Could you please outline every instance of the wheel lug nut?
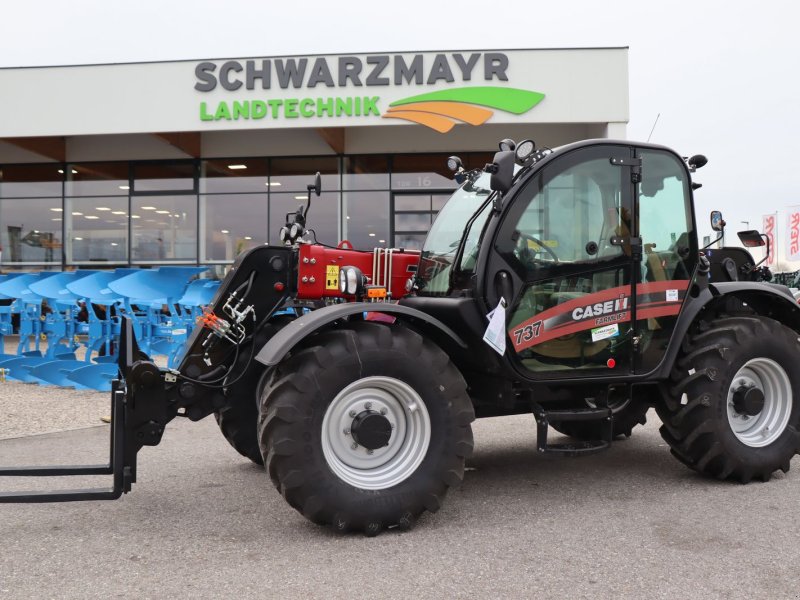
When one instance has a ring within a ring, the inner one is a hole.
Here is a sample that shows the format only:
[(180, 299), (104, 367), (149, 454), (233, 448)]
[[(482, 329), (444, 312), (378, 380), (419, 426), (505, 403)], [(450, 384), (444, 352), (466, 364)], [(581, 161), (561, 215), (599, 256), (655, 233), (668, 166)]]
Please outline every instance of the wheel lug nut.
[(354, 442), (353, 442), (351, 446), (351, 449), (356, 450), (358, 447), (358, 443)]
[(372, 407), (372, 403), (370, 402), (366, 402), (365, 404), (365, 408), (366, 410), (370, 410)]
[(348, 413), (351, 418), (355, 418), (357, 414), (355, 410), (352, 410)]
[(368, 455), (371, 455), (375, 452), (371, 449), (368, 449), (367, 452)]
[(387, 410), (385, 408), (381, 408), (380, 410), (380, 414), (382, 415), (386, 415), (387, 414)]
[(346, 436), (349, 436), (350, 434), (350, 429), (346, 428), (343, 430), (343, 434)]

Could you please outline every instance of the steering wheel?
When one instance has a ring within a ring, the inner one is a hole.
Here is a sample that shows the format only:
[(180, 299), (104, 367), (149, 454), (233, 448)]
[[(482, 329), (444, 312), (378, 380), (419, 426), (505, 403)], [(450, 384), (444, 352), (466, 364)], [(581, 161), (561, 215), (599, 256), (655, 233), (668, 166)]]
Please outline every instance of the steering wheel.
[[(551, 256), (554, 262), (559, 263), (559, 259), (552, 249), (537, 238), (521, 231), (517, 230), (518, 235), (519, 234), (520, 238), (534, 242), (538, 247), (545, 250), (545, 252)], [(526, 246), (525, 251), (530, 251)]]

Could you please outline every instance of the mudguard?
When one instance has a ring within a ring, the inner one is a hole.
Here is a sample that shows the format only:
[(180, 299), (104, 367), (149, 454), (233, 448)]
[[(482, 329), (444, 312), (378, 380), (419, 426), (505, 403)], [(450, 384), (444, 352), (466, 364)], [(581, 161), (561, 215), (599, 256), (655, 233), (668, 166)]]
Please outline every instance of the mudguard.
[(381, 303), (355, 302), (328, 306), (321, 309), (312, 311), (296, 319), (284, 327), (263, 346), (255, 357), (257, 361), (267, 366), (273, 366), (279, 363), (290, 350), (309, 335), (340, 319), (350, 316), (363, 313), (383, 313), (403, 319), (420, 320), (436, 328), (459, 346), (466, 349), (467, 345), (453, 330), (437, 319), (419, 310), (397, 304)]
[(776, 314), (778, 320), (800, 333), (800, 308), (787, 287), (775, 284), (760, 282), (733, 281), (711, 283), (705, 288), (701, 288), (696, 297), (689, 296), (676, 324), (667, 352), (661, 364), (657, 369), (661, 377), (668, 377), (681, 346), (683, 340), (692, 324), (703, 309), (713, 302), (728, 296), (736, 297), (746, 302), (759, 314), (770, 316)]

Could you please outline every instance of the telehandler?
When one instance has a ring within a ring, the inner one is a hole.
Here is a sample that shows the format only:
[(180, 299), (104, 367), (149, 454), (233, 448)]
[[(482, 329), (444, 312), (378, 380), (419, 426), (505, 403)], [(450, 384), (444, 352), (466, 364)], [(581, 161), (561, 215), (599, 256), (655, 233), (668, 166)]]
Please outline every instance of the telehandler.
[[(574, 456), (600, 451), (644, 421), (651, 406), (663, 421), (661, 433), (679, 462), (708, 476), (745, 482), (787, 470), (800, 445), (800, 368), (800, 310), (786, 287), (768, 283), (768, 274), (744, 248), (699, 248), (692, 174), (707, 161), (701, 154), (686, 159), (663, 146), (605, 139), (584, 141), (553, 149), (505, 140), (486, 169), (465, 172), (457, 156), (447, 162), (460, 186), (438, 215), (420, 252), (380, 248), (364, 252), (310, 242), (306, 224), (312, 193), (320, 194), (319, 178), (309, 188), (307, 205), (288, 215), (279, 246), (259, 246), (240, 255), (187, 343), (178, 369), (160, 369), (139, 350), (127, 322), (120, 338), (120, 376), (113, 389), (110, 463), (97, 466), (4, 468), (0, 476), (110, 474), (114, 482), (109, 489), (4, 494), (0, 502), (43, 502), (119, 498), (137, 480), (136, 457), (141, 447), (159, 444), (166, 424), (176, 417), (198, 420), (215, 413), (224, 435), (240, 453), (265, 466), (273, 483), (289, 504), (315, 523), (373, 535), (390, 527), (410, 528), (422, 512), (438, 510), (448, 489), (460, 483), (473, 446), (471, 422), (477, 417), (533, 413), (537, 427), (537, 448), (542, 453)], [(763, 236), (753, 230), (739, 234), (745, 246), (763, 246)], [(551, 443), (551, 428), (572, 439)], [(722, 229), (721, 215), (712, 214), (713, 229)]]

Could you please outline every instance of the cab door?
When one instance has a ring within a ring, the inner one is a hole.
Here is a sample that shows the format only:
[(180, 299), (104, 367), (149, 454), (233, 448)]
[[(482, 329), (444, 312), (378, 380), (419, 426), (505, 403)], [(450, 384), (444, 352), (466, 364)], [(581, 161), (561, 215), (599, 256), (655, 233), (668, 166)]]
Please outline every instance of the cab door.
[(641, 252), (633, 231), (635, 226), (634, 181), (638, 175), (638, 162), (631, 147), (615, 145), (595, 145), (574, 150), (553, 160), (531, 176), (510, 199), (495, 234), (485, 282), (485, 299), (494, 307), (502, 296), (506, 301), (507, 354), (526, 375), (536, 379), (594, 377), (604, 374), (619, 376), (633, 371), (633, 341), (636, 337), (634, 307), (635, 287), (641, 273)]

